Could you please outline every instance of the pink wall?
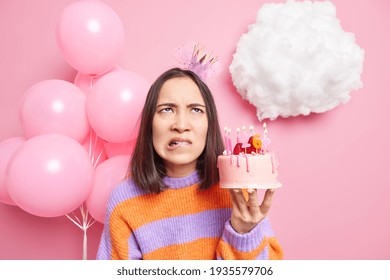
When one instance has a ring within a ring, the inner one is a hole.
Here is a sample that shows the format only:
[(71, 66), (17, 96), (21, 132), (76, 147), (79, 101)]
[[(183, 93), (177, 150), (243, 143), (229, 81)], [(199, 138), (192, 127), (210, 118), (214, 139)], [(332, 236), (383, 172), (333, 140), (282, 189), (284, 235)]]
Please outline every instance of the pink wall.
[[(389, 15), (390, 5), (389, 0), (333, 0), (343, 29), (355, 33), (358, 44), (365, 49), (365, 61), (362, 79), (364, 84), (363, 88), (352, 93), (352, 101), (326, 113), (295, 118), (281, 119), (268, 123), (270, 133), (281, 164), (280, 177), (285, 186), (277, 191), (271, 215), (273, 226), (284, 248), (286, 259), (390, 259), (390, 171), (390, 135), (387, 123), (390, 119), (389, 75), (390, 55)], [(181, 1), (177, 0), (153, 1), (134, 1), (104, 0), (107, 4), (115, 10), (123, 22), (126, 34), (126, 50), (120, 61), (120, 67), (139, 73), (151, 81), (164, 70), (175, 65), (175, 61), (170, 54), (174, 48), (187, 41), (199, 41), (218, 54), (224, 67), (221, 75), (210, 84), (216, 98), (222, 126), (237, 127), (250, 124), (259, 125), (254, 108), (236, 93), (227, 70), (239, 36), (247, 30), (247, 26), (254, 21), (261, 4), (272, 1), (252, 0), (236, 1), (214, 0)], [(55, 78), (72, 81), (77, 72), (66, 63), (56, 45), (54, 30), (61, 11), (73, 0), (42, 0), (36, 1), (0, 0), (0, 141), (23, 134), (18, 117), (18, 107), (22, 94), (32, 85), (43, 80)], [(82, 252), (82, 232), (66, 218), (42, 218), (31, 215), (16, 207), (0, 203), (0, 259), (80, 259)], [(88, 248), (89, 258), (94, 259), (103, 225), (96, 222), (88, 232), (89, 244)]]

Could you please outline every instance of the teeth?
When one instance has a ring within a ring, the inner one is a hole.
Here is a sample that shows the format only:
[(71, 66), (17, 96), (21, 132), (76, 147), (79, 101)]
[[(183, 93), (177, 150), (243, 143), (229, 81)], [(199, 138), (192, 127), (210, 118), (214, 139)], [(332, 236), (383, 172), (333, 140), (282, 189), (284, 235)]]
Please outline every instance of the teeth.
[(189, 143), (190, 142), (182, 141), (184, 142), (174, 141), (176, 142), (172, 142), (168, 145), (170, 146), (179, 145), (188, 145)]

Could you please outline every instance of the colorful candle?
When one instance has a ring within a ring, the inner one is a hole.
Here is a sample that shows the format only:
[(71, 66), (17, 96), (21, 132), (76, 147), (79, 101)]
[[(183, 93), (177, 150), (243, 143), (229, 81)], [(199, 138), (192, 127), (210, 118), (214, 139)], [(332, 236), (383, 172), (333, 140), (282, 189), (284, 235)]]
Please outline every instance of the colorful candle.
[(263, 149), (265, 152), (269, 152), (270, 148), (271, 141), (269, 137), (268, 136), (268, 132), (267, 127), (265, 122), (263, 125), (264, 132), (263, 135), (264, 135), (263, 139), (262, 143), (263, 141)]
[(252, 137), (255, 133), (254, 132), (254, 127), (252, 126), (249, 127), (250, 134)]
[(229, 154), (228, 151), (228, 145), (227, 130), (228, 130), (227, 127), (224, 127), (224, 134), (225, 150), (227, 155)]
[(232, 153), (233, 147), (232, 149), (231, 136), (231, 129), (228, 129), (227, 134), (228, 132), (228, 155), (231, 155)]
[(267, 138), (268, 134), (267, 126), (265, 122), (264, 122), (263, 126), (264, 132), (264, 137)]

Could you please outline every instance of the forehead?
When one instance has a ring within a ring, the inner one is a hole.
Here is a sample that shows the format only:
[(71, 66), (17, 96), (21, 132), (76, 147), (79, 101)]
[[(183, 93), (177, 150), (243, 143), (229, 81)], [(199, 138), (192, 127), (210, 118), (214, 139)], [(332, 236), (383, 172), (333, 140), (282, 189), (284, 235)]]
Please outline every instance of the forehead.
[(160, 91), (158, 98), (158, 102), (189, 102), (194, 103), (192, 102), (204, 103), (204, 101), (200, 91), (198, 87), (192, 79), (188, 77), (176, 77), (178, 78), (173, 78), (166, 81), (163, 85)]

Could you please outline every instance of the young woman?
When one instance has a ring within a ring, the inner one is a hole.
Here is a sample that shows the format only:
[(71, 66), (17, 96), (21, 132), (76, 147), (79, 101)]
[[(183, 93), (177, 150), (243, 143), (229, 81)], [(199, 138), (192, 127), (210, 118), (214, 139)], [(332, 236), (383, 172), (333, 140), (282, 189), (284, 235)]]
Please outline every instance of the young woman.
[(267, 215), (272, 202), (273, 191), (267, 190), (261, 205), (258, 200), (256, 191), (248, 190), (247, 198), (241, 190), (228, 190), (219, 188), (218, 180), (217, 158), (224, 150), (215, 104), (209, 88), (194, 72), (177, 68), (173, 68), (162, 74), (151, 87), (148, 93), (142, 114), (139, 133), (129, 170), (129, 178), (125, 180), (114, 189), (109, 200), (105, 224), (97, 257), (99, 259), (226, 259), (282, 259), (282, 249), (272, 231)]

